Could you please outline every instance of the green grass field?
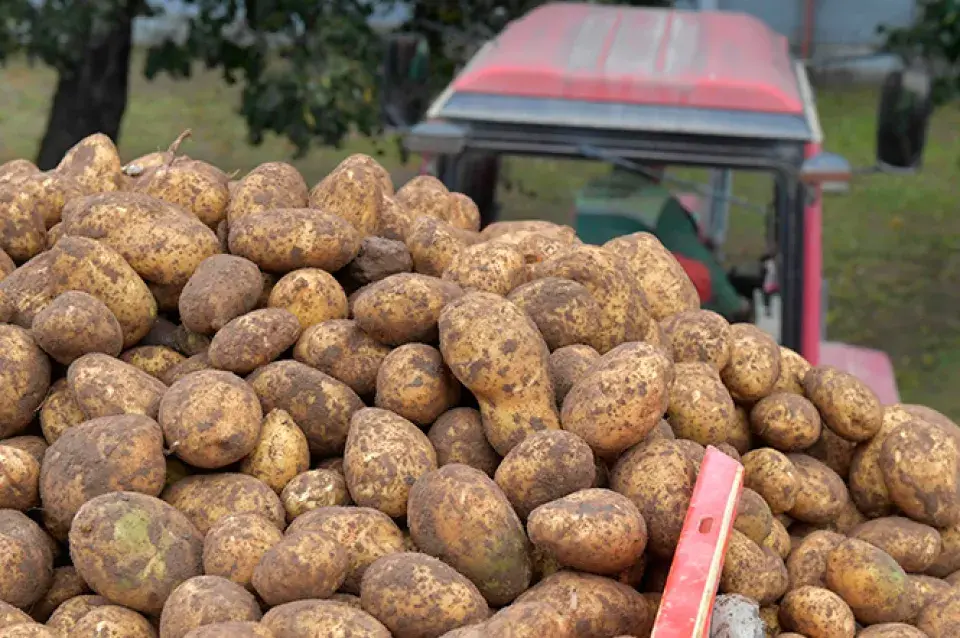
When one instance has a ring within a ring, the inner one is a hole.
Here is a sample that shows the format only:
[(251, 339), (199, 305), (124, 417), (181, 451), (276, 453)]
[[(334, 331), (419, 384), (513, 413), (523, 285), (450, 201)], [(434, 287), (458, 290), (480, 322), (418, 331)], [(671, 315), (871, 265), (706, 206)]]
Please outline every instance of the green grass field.
[[(830, 292), (828, 338), (882, 349), (892, 354), (904, 400), (930, 405), (960, 420), (960, 330), (960, 217), (957, 213), (960, 152), (960, 107), (941, 108), (932, 125), (923, 172), (912, 176), (866, 175), (856, 177), (849, 195), (829, 196), (825, 203), (825, 270)], [(215, 163), (226, 170), (247, 170), (264, 161), (290, 158), (292, 148), (281, 140), (269, 139), (260, 148), (247, 145), (243, 121), (236, 115), (237, 93), (214, 74), (200, 72), (189, 83), (161, 79), (148, 83), (136, 72), (133, 77), (130, 103), (123, 125), (119, 148), (126, 159), (166, 146), (185, 127), (195, 132), (183, 150), (192, 156)], [(48, 69), (15, 62), (0, 72), (0, 162), (16, 157), (33, 157), (42, 134), (55, 77)], [(599, 167), (587, 163), (519, 160), (509, 162), (505, 173), (515, 187), (502, 197), (505, 216), (563, 219), (570, 213), (573, 192)], [(821, 90), (819, 100), (828, 149), (846, 155), (857, 167), (873, 164), (875, 90), (858, 89), (854, 91)], [(734, 209), (728, 254), (742, 256), (762, 250), (762, 224), (757, 214)], [(373, 152), (372, 142), (352, 139), (343, 149), (322, 149), (293, 162), (312, 184), (352, 151)], [(767, 177), (737, 175), (735, 192), (765, 205), (772, 193)], [(408, 176), (417, 169), (413, 162), (404, 167), (391, 151), (380, 159), (399, 176)]]

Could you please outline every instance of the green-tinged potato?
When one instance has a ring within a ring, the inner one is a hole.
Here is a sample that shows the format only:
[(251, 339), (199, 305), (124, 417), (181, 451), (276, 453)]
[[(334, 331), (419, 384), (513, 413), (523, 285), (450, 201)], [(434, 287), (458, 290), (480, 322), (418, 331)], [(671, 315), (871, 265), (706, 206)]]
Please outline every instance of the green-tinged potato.
[(396, 638), (428, 638), (438, 636), (458, 627), (484, 621), (490, 615), (487, 603), (475, 585), (451, 567), (433, 557), (424, 554), (406, 552), (391, 554), (380, 558), (366, 570), (361, 586), (360, 600), (363, 609), (384, 624)]
[(758, 545), (737, 530), (732, 530), (720, 580), (720, 592), (740, 594), (757, 601), (761, 605), (771, 604), (776, 601), (788, 590), (788, 573), (783, 561), (773, 550)]
[(921, 421), (908, 421), (892, 429), (884, 438), (879, 457), (879, 467), (892, 502), (912, 519), (936, 527), (947, 527), (960, 523), (960, 442), (943, 428)]
[(766, 333), (752, 324), (735, 324), (730, 327), (729, 337), (731, 351), (730, 360), (725, 367), (721, 369), (721, 378), (735, 400), (746, 402), (757, 401), (771, 393), (780, 373), (780, 352), (778, 344)]
[(557, 558), (560, 563), (577, 570), (605, 575), (614, 575), (630, 567), (641, 557), (646, 546), (647, 532), (645, 521), (636, 506), (626, 497), (606, 489), (585, 489), (537, 507), (528, 517), (527, 528), (531, 541)]
[(627, 497), (637, 506), (646, 522), (649, 536), (647, 548), (654, 556), (666, 558), (672, 556), (677, 544), (696, 481), (696, 467), (677, 441), (658, 439), (635, 446), (620, 457), (610, 474), (610, 488)]
[(841, 477), (824, 464), (809, 456), (801, 454), (789, 454), (788, 458), (794, 466), (797, 475), (799, 487), (794, 505), (787, 512), (793, 519), (812, 524), (826, 524), (832, 522), (844, 508), (849, 498), (849, 493)]
[(387, 345), (396, 346), (412, 342), (435, 343), (438, 335), (437, 324), (443, 309), (464, 293), (456, 284), (433, 277), (411, 273), (400, 273), (378, 281), (358, 291), (352, 303), (353, 316), (359, 327), (377, 341)]
[(858, 638), (929, 638), (928, 634), (925, 633), (912, 626), (902, 623), (885, 623), (871, 626), (864, 629), (858, 634)]
[(256, 264), (242, 257), (221, 254), (209, 257), (200, 263), (183, 288), (178, 301), (179, 316), (185, 328), (198, 334), (213, 335), (232, 320), (253, 310), (263, 290), (263, 280)]
[(46, 226), (41, 212), (36, 206), (31, 192), (22, 190), (18, 180), (0, 184), (0, 247), (9, 257), (18, 262), (27, 261), (43, 251), (47, 244)]
[(572, 280), (553, 277), (546, 277), (516, 287), (506, 298), (522, 309), (534, 321), (551, 351), (577, 344), (595, 343), (597, 327), (596, 318), (600, 313), (600, 305), (584, 285)]
[(442, 278), (454, 282), (466, 291), (480, 291), (502, 295), (506, 295), (523, 283), (526, 275), (524, 255), (518, 248), (505, 243), (489, 242), (465, 247), (455, 254), (442, 274)]
[(24, 511), (40, 506), (39, 483), (41, 468), (41, 463), (28, 452), (23, 450), (8, 446), (0, 440), (0, 509), (6, 509)]
[(21, 267), (0, 282), (0, 295), (6, 295), (15, 307), (13, 322), (23, 327), (29, 328), (38, 312), (60, 294), (69, 290), (85, 291), (101, 300), (110, 310), (120, 324), (124, 338), (123, 347), (131, 347), (148, 333), (156, 317), (157, 309), (155, 300), (146, 284), (118, 253), (99, 241), (82, 237), (64, 237), (52, 248)]
[[(293, 478), (309, 469), (310, 459), (309, 446), (306, 436), (293, 420), (288, 413), (280, 409), (274, 409), (264, 417), (254, 448), (241, 464), (240, 471), (262, 481), (279, 494)], [(259, 401), (257, 407), (259, 412)]]
[(103, 605), (92, 609), (78, 620), (68, 636), (70, 638), (85, 636), (94, 636), (108, 638), (157, 638), (157, 632), (153, 625), (142, 615), (130, 609), (117, 605)]
[(736, 431), (737, 419), (733, 400), (713, 367), (706, 363), (694, 362), (677, 364), (674, 369), (675, 375), (669, 391), (669, 403), (666, 413), (666, 417), (677, 438), (692, 440), (704, 446), (730, 442), (737, 438)]
[(236, 621), (211, 623), (195, 629), (186, 634), (184, 638), (277, 638), (274, 634), (262, 624), (256, 622)]
[(225, 219), (230, 198), (227, 175), (211, 164), (185, 157), (178, 157), (171, 162), (145, 171), (136, 181), (133, 190), (161, 199), (192, 213), (206, 225), (214, 228)]
[[(64, 602), (76, 596), (87, 594), (91, 591), (87, 585), (79, 576), (74, 567), (70, 566), (54, 568), (52, 581), (49, 589), (43, 596), (28, 609), (31, 617), (37, 622), (43, 623), (47, 621), (55, 610)], [(4, 626), (0, 620), (0, 627)]]
[(186, 357), (175, 350), (165, 346), (145, 345), (132, 348), (121, 353), (119, 359), (163, 381), (173, 367), (186, 361)]
[(230, 222), (228, 242), (231, 253), (247, 258), (258, 265), (262, 270), (280, 274), (303, 268), (315, 268), (331, 272), (337, 271), (351, 261), (359, 251), (361, 236), (349, 222), (335, 215), (319, 210), (304, 208), (281, 208), (254, 213)]
[(461, 386), (444, 362), (440, 350), (425, 344), (405, 344), (393, 350), (382, 361), (377, 374), (375, 403), (377, 407), (389, 410), (421, 426), (429, 426), (443, 413), (459, 404)]
[(77, 181), (82, 191), (86, 194), (114, 191), (118, 189), (122, 172), (122, 163), (117, 149), (113, 141), (105, 134), (97, 133), (86, 137), (69, 149), (59, 163), (55, 170), (56, 174), (69, 176)]
[(234, 621), (259, 621), (262, 615), (258, 604), (253, 595), (241, 586), (222, 577), (206, 575), (193, 577), (179, 585), (170, 595), (160, 616), (159, 629), (159, 638), (183, 638), (194, 629), (215, 623)]
[(231, 373), (214, 370), (203, 370), (185, 376), (172, 385), (160, 401), (159, 418), (168, 447), (182, 460), (195, 467), (211, 469), (224, 467), (242, 459), (254, 451), (261, 431), (262, 410), (256, 393), (244, 380)]
[(190, 374), (204, 370), (213, 370), (206, 351), (188, 358), (183, 361), (172, 366), (166, 371), (160, 380), (170, 386)]
[(298, 517), (291, 523), (287, 535), (292, 536), (306, 530), (313, 530), (322, 532), (333, 538), (347, 551), (348, 565), (347, 574), (341, 590), (348, 593), (359, 594), (362, 578), (368, 567), (377, 559), (388, 554), (406, 551), (403, 533), (391, 518), (378, 510), (372, 508), (331, 506), (318, 508), (307, 512)]
[(469, 232), (457, 228), (443, 220), (425, 215), (415, 216), (408, 223), (404, 234), (405, 244), (412, 257), (414, 272), (440, 278), (460, 252), (476, 242), (476, 237)]
[(313, 268), (304, 268), (289, 273), (280, 278), (271, 291), (268, 302), (269, 307), (286, 309), (296, 316), (303, 330), (317, 323), (337, 319), (346, 319), (348, 312), (347, 298), (343, 289), (334, 277), (325, 271)]
[(251, 590), (254, 570), (264, 554), (283, 539), (283, 534), (272, 520), (255, 513), (245, 513), (222, 517), (215, 524), (211, 526), (204, 539), (202, 556), (203, 572), (210, 576), (219, 576)]
[(828, 366), (818, 366), (810, 369), (806, 374), (803, 381), (804, 393), (816, 407), (822, 416), (825, 425), (838, 435), (852, 441), (861, 442), (872, 438), (879, 430), (882, 424), (883, 408), (873, 391), (860, 380), (850, 374)]
[(40, 493), (43, 503), (43, 518), (45, 526), (57, 540), (66, 540), (72, 521), (82, 505), (94, 497), (111, 492), (134, 492), (154, 497), (158, 496), (164, 487), (166, 468), (163, 445), (163, 435), (157, 422), (143, 415), (130, 414), (95, 418), (68, 429), (47, 451), (40, 478)]
[(572, 387), (579, 382), (600, 358), (599, 353), (588, 345), (578, 344), (555, 349), (550, 355), (548, 361), (549, 374), (556, 396), (557, 405), (562, 405), (564, 399)]
[(47, 393), (51, 380), (51, 367), (49, 359), (38, 346), (28, 331), (13, 325), (0, 324), (0, 387), (4, 388), (0, 402), (0, 440), (20, 433), (29, 425)]
[(106, 598), (96, 595), (78, 595), (65, 601), (55, 609), (45, 625), (61, 636), (68, 636), (80, 619), (95, 608), (111, 604)]
[(807, 455), (817, 459), (839, 475), (846, 482), (849, 476), (854, 454), (858, 444), (847, 439), (842, 438), (827, 427), (822, 427), (819, 437), (815, 443), (802, 452)]
[(24, 623), (0, 629), (0, 638), (60, 638), (53, 631), (41, 624), (37, 623)]
[(886, 517), (865, 522), (851, 531), (850, 536), (874, 545), (893, 557), (906, 572), (922, 573), (932, 566), (941, 552), (941, 541), (939, 532), (933, 528), (902, 517)]
[(86, 420), (86, 416), (83, 412), (73, 396), (65, 379), (59, 379), (51, 387), (40, 409), (40, 424), (44, 437), (48, 444), (52, 444), (62, 435), (64, 431)]
[(519, 308), (502, 297), (489, 293), (473, 292), (465, 295), (447, 305), (439, 315), (440, 348), (444, 360), (458, 380), (472, 392), (478, 401), (486, 435), (490, 443), (499, 454), (505, 455), (529, 434), (537, 431), (560, 428), (547, 362), (549, 351), (534, 324)]
[(780, 452), (771, 448), (759, 448), (743, 455), (742, 460), (745, 472), (744, 485), (760, 494), (769, 505), (773, 513), (778, 514), (787, 512), (795, 506), (800, 489), (800, 476), (796, 468), (788, 457)]
[(354, 320), (342, 319), (333, 319), (312, 325), (304, 330), (294, 349), (293, 355), (295, 359), (328, 375), (347, 385), (360, 396), (370, 396), (375, 393), (378, 371), (385, 358), (390, 352), (390, 347), (380, 344), (364, 332)]
[(436, 451), (438, 466), (458, 463), (478, 469), (492, 478), (502, 460), (486, 439), (480, 414), (476, 409), (462, 407), (452, 409), (442, 414), (433, 424), (427, 432), (427, 437)]
[(785, 629), (801, 632), (810, 638), (853, 638), (856, 634), (856, 623), (853, 612), (840, 596), (824, 588), (809, 586), (805, 586), (788, 592), (780, 603), (779, 612), (780, 622)]
[(101, 353), (90, 353), (82, 356), (74, 361), (68, 369), (67, 380), (70, 392), (88, 419), (126, 414), (139, 414), (148, 416), (153, 419), (157, 417), (161, 399), (167, 390), (167, 386), (157, 379), (133, 366)]
[(391, 632), (371, 615), (346, 603), (320, 600), (302, 600), (278, 606), (267, 612), (261, 622), (277, 638), (314, 638), (318, 636), (340, 636), (352, 638), (391, 638)]
[(0, 580), (0, 601), (25, 609), (41, 599), (52, 583), (54, 555), (49, 537), (36, 523), (21, 512), (11, 509), (0, 509), (0, 572), (3, 576)]
[(260, 399), (264, 412), (280, 409), (286, 411), (303, 431), (307, 438), (311, 453), (321, 457), (342, 454), (346, 441), (352, 415), (364, 406), (361, 400), (348, 386), (325, 374), (299, 362), (285, 360), (273, 363), (259, 369), (247, 379)]
[(300, 323), (295, 315), (287, 310), (279, 308), (270, 308), (252, 311), (230, 321), (213, 337), (208, 353), (212, 366), (241, 375), (247, 374), (273, 361), (297, 342), (301, 331)]
[(268, 605), (274, 606), (298, 600), (327, 598), (339, 589), (343, 582), (349, 566), (347, 551), (331, 536), (319, 531), (305, 530), (287, 536), (264, 554), (254, 570), (252, 582), (254, 589)]
[[(548, 602), (526, 602), (513, 604), (500, 610), (477, 629), (478, 637), (497, 638), (537, 638), (541, 636), (550, 636), (554, 638), (571, 638), (575, 635), (572, 623), (555, 605)], [(467, 633), (464, 638), (473, 635)], [(444, 634), (444, 638), (452, 634)]]
[(596, 455), (605, 460), (614, 460), (625, 450), (643, 440), (669, 408), (669, 390), (674, 376), (673, 365), (660, 347), (645, 343), (628, 343), (608, 352), (584, 377), (571, 388), (564, 400), (561, 412), (561, 421), (564, 429), (577, 434), (588, 443)]
[(939, 532), (941, 539), (941, 551), (935, 561), (925, 573), (934, 577), (945, 578), (949, 577), (960, 569), (960, 525), (954, 525), (949, 527), (940, 529)]
[(940, 596), (933, 602), (925, 607), (920, 613), (915, 623), (916, 628), (930, 638), (950, 638), (959, 634), (960, 630), (960, 590), (954, 588), (953, 590)]
[(596, 636), (641, 635), (641, 629), (648, 624), (651, 611), (645, 598), (633, 588), (606, 577), (569, 571), (561, 571), (546, 578), (520, 596), (515, 603), (547, 603), (559, 611), (568, 621), (573, 630), (570, 635), (576, 638), (588, 638)]
[(750, 422), (753, 433), (759, 436), (771, 447), (784, 452), (796, 452), (804, 450), (815, 444), (821, 435), (821, 419), (816, 407), (804, 397), (788, 392), (779, 391), (766, 396), (753, 406), (750, 412)]
[(285, 525), (285, 513), (277, 495), (265, 483), (245, 474), (231, 473), (188, 476), (166, 488), (160, 497), (184, 514), (202, 534), (206, 534), (217, 521), (226, 516), (244, 513), (254, 513), (265, 517), (282, 530)]
[(231, 225), (247, 216), (270, 210), (288, 208), (305, 208), (308, 204), (308, 188), (302, 177), (295, 167), (283, 162), (270, 162), (258, 165), (241, 179), (230, 192), (230, 201), (227, 208), (227, 219)]
[(361, 507), (373, 507), (395, 518), (404, 517), (407, 512), (407, 501), (412, 487), (420, 477), (438, 468), (436, 454), (427, 436), (411, 422), (392, 412), (377, 408), (363, 408), (352, 416), (344, 454), (345, 479), (352, 499)]
[(529, 435), (509, 452), (495, 470), (494, 479), (521, 519), (525, 520), (533, 510), (552, 501), (592, 486), (596, 475), (596, 468), (590, 447), (577, 435), (563, 430), (546, 430)]
[(300, 473), (288, 482), (280, 494), (281, 501), (285, 509), (287, 521), (291, 522), (300, 515), (320, 507), (343, 506), (353, 504), (345, 479), (341, 473), (328, 469), (316, 469)]
[[(407, 521), (413, 541), (424, 553), (440, 558), (472, 581), (492, 606), (502, 606), (512, 601), (529, 586), (532, 570), (528, 549), (529, 543), (520, 522), (507, 499), (493, 481), (480, 471), (463, 465), (451, 464), (423, 475), (411, 488), (407, 512)], [(482, 543), (475, 542), (477, 538), (487, 539)]]
[(773, 527), (773, 516), (769, 507), (760, 494), (749, 488), (744, 488), (741, 495), (734, 524), (734, 528), (742, 533), (759, 545), (763, 545), (765, 540), (771, 532)]
[(115, 492), (95, 497), (81, 506), (70, 528), (69, 539), (71, 557), (79, 575), (92, 589), (112, 602), (149, 614), (159, 614), (170, 593), (182, 582), (201, 573), (202, 535), (185, 516), (169, 505), (151, 496), (129, 492)]
[(358, 254), (338, 275), (345, 288), (351, 292), (363, 286), (385, 278), (391, 275), (406, 272), (413, 272), (413, 262), (410, 253), (405, 244), (401, 241), (374, 236), (369, 236), (362, 239)]
[(902, 622), (910, 617), (910, 588), (905, 572), (890, 555), (866, 542), (853, 538), (843, 540), (828, 554), (824, 579), (827, 587), (841, 596), (850, 607), (859, 622), (865, 625), (887, 622)]
[(788, 530), (780, 521), (777, 517), (773, 517), (771, 524), (771, 531), (763, 540), (761, 545), (770, 548), (779, 555), (782, 560), (786, 561), (792, 550), (792, 542)]
[(672, 353), (675, 362), (698, 362), (709, 363), (718, 371), (722, 370), (730, 360), (732, 342), (730, 324), (720, 315), (708, 310), (691, 309), (671, 315), (662, 320), (660, 324)]
[(800, 355), (794, 351), (781, 345), (780, 347), (781, 359), (781, 370), (779, 378), (774, 386), (773, 391), (780, 392), (789, 392), (795, 394), (804, 395), (804, 390), (803, 383), (806, 375), (812, 366)]
[(384, 205), (384, 195), (392, 195), (392, 188), (385, 190), (382, 170), (378, 171), (374, 167), (357, 163), (349, 163), (340, 165), (320, 181), (309, 193), (309, 207), (339, 216), (351, 224), (363, 236), (371, 235), (377, 232), (380, 226), (380, 212)]

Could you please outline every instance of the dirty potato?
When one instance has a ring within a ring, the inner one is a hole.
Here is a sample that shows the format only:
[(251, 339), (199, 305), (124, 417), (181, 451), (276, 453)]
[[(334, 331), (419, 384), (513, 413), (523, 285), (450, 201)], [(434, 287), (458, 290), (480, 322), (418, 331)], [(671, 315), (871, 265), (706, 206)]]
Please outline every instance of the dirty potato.
[(789, 579), (789, 586), (791, 590), (804, 586), (826, 587), (825, 579), (827, 560), (830, 554), (839, 544), (845, 540), (845, 536), (826, 530), (820, 530), (811, 533), (795, 544), (794, 549), (788, 557), (786, 563)]
[(193, 630), (186, 634), (185, 638), (275, 638), (274, 634), (261, 623), (246, 621), (230, 621), (208, 624)]
[(822, 427), (820, 436), (815, 443), (802, 452), (820, 461), (840, 476), (844, 481), (848, 480), (854, 454), (858, 444), (847, 439), (842, 438), (827, 427)]
[(600, 313), (600, 306), (585, 286), (575, 281), (553, 277), (546, 277), (522, 285), (514, 289), (507, 298), (522, 309), (535, 323), (543, 336), (551, 352), (566, 346), (596, 342), (596, 318)]
[(750, 411), (751, 430), (772, 447), (783, 452), (797, 452), (809, 448), (820, 438), (821, 428), (821, 420), (817, 408), (804, 397), (789, 392), (775, 392), (760, 400)]
[(669, 391), (669, 405), (666, 412), (666, 417), (677, 437), (694, 441), (702, 445), (716, 445), (722, 443), (733, 443), (737, 439), (735, 406), (732, 398), (713, 367), (707, 363), (679, 363), (674, 367), (675, 377)]
[(308, 204), (308, 188), (302, 177), (295, 167), (283, 162), (268, 162), (258, 166), (245, 175), (230, 192), (230, 201), (227, 208), (227, 220), (231, 225), (250, 215), (269, 210), (288, 208), (305, 208)]
[(933, 603), (926, 606), (920, 613), (914, 625), (930, 638), (948, 638), (956, 635), (960, 628), (960, 592), (955, 587), (953, 591), (943, 594)]
[(261, 622), (275, 637), (294, 638), (312, 638), (316, 636), (348, 636), (352, 638), (391, 638), (391, 632), (371, 615), (346, 603), (320, 600), (302, 600), (278, 606), (267, 612)]
[(49, 389), (51, 380), (51, 368), (50, 361), (27, 331), (14, 325), (0, 324), (0, 385), (3, 389), (0, 395), (0, 440), (20, 433), (29, 425)]
[(849, 493), (841, 477), (828, 467), (810, 456), (799, 454), (789, 454), (788, 458), (794, 466), (798, 478), (799, 486), (794, 506), (787, 511), (791, 518), (811, 524), (826, 524), (831, 522), (843, 509), (849, 499)]
[[(79, 576), (73, 566), (55, 567), (50, 588), (41, 599), (32, 605), (29, 610), (31, 617), (37, 622), (45, 623), (55, 610), (64, 602), (74, 597), (90, 593), (89, 587)], [(0, 620), (0, 627), (4, 626), (2, 620)]]
[(379, 368), (377, 376), (375, 403), (377, 407), (389, 410), (421, 426), (430, 426), (441, 414), (459, 403), (461, 386), (445, 363), (441, 354), (436, 348), (425, 344), (405, 344), (395, 349), (384, 358)]
[(719, 371), (724, 369), (730, 360), (732, 343), (731, 326), (722, 316), (709, 310), (691, 309), (671, 315), (662, 320), (660, 324), (673, 355), (674, 362), (702, 362), (711, 364)]
[(462, 407), (452, 409), (439, 416), (427, 432), (427, 436), (436, 451), (438, 467), (454, 463), (460, 463), (477, 469), (492, 477), (500, 464), (501, 459), (486, 438), (483, 428), (481, 416), (476, 409)]
[(726, 557), (722, 569), (719, 589), (724, 593), (737, 593), (757, 601), (762, 605), (770, 604), (776, 601), (787, 591), (788, 581), (787, 569), (778, 555), (771, 549), (757, 545), (745, 535), (736, 530), (732, 530)]
[(279, 494), (293, 478), (309, 469), (310, 459), (309, 445), (304, 433), (284, 410), (274, 409), (263, 418), (258, 437), (252, 450), (241, 463), (240, 470), (262, 481)]
[(850, 607), (859, 622), (866, 625), (887, 622), (901, 622), (907, 619), (910, 613), (908, 582), (905, 572), (890, 555), (866, 542), (851, 538), (841, 542), (828, 555), (825, 574), (825, 581), (828, 588), (841, 596)]
[(325, 271), (313, 268), (306, 268), (293, 271), (280, 278), (271, 290), (268, 301), (269, 307), (286, 309), (296, 316), (304, 330), (315, 324), (329, 320), (346, 319), (348, 312), (347, 296), (335, 278)]
[(105, 134), (97, 133), (84, 138), (69, 149), (58, 164), (55, 170), (56, 174), (68, 176), (76, 180), (84, 194), (107, 192), (118, 190), (122, 167), (119, 152), (111, 139)]
[(409, 251), (402, 241), (369, 235), (362, 240), (358, 254), (338, 275), (346, 288), (352, 291), (370, 283), (383, 279), (391, 275), (406, 272), (413, 272), (413, 262)]
[(549, 375), (556, 395), (557, 404), (562, 406), (563, 401), (571, 388), (584, 377), (601, 356), (590, 346), (579, 344), (559, 348), (551, 352), (548, 362)]
[(812, 638), (854, 638), (856, 631), (856, 622), (852, 611), (842, 598), (829, 590), (820, 587), (804, 586), (789, 592), (780, 603), (779, 614), (782, 627), (789, 630), (794, 630)]
[(183, 638), (194, 629), (215, 623), (234, 621), (259, 621), (262, 615), (258, 604), (253, 595), (241, 586), (219, 576), (204, 575), (191, 578), (185, 581), (172, 591), (161, 614), (159, 624), (159, 638)]
[(38, 487), (41, 470), (41, 465), (29, 452), (5, 445), (3, 441), (0, 441), (0, 509), (26, 511), (40, 506), (40, 500)]
[(731, 356), (729, 362), (721, 371), (721, 377), (735, 400), (748, 402), (757, 401), (768, 395), (772, 390), (780, 374), (780, 352), (778, 344), (768, 334), (751, 324), (734, 324), (730, 329)]
[(186, 361), (186, 357), (175, 350), (166, 346), (145, 345), (132, 348), (121, 353), (119, 359), (163, 381), (167, 376), (172, 368)]
[(58, 296), (34, 317), (31, 333), (37, 344), (54, 359), (62, 364), (67, 365), (84, 354), (98, 352), (114, 356), (119, 355), (123, 344), (123, 335), (119, 322), (103, 302), (89, 294), (77, 291), (68, 291)]
[(749, 488), (744, 488), (741, 495), (733, 527), (742, 533), (759, 545), (763, 545), (765, 540), (772, 530), (773, 522), (773, 516), (767, 504), (757, 492)]
[(202, 555), (203, 571), (207, 576), (219, 576), (251, 590), (253, 573), (262, 556), (271, 548), (283, 539), (283, 535), (274, 521), (255, 513), (246, 513), (222, 517), (209, 530), (204, 538)]
[(254, 570), (252, 584), (255, 590), (268, 605), (274, 606), (298, 600), (327, 598), (339, 589), (348, 571), (348, 554), (336, 539), (322, 532), (310, 530), (305, 530), (286, 536), (264, 554)]
[(94, 608), (111, 604), (107, 599), (97, 595), (79, 595), (66, 600), (57, 607), (47, 622), (48, 627), (62, 636), (67, 635), (76, 625), (79, 620)]
[(220, 473), (188, 476), (167, 487), (161, 495), (162, 499), (184, 514), (202, 534), (206, 534), (217, 521), (227, 516), (244, 513), (256, 513), (268, 519), (281, 530), (285, 525), (285, 513), (277, 495), (264, 483), (248, 475), (236, 473)]
[(141, 192), (176, 205), (192, 213), (206, 225), (214, 228), (225, 219), (230, 198), (227, 174), (209, 163), (181, 156), (166, 164), (145, 171), (137, 180), (133, 189), (136, 192)]
[(320, 507), (343, 506), (353, 504), (345, 479), (341, 473), (328, 469), (316, 469), (303, 472), (297, 475), (286, 484), (279, 496), (286, 512), (287, 521), (291, 522), (302, 514)]
[(65, 379), (59, 379), (51, 387), (40, 409), (40, 423), (44, 437), (48, 444), (52, 444), (62, 435), (65, 430), (86, 420), (86, 416), (74, 398)]
[(67, 380), (70, 392), (88, 419), (125, 414), (143, 414), (153, 419), (157, 417), (161, 399), (167, 390), (167, 386), (157, 379), (129, 364), (100, 353), (92, 353), (81, 356), (70, 365), (67, 374)]
[(287, 310), (279, 308), (270, 308), (253, 311), (229, 321), (212, 339), (208, 354), (212, 365), (217, 368), (243, 375), (271, 362), (295, 344), (300, 335), (301, 328), (297, 317)]
[(429, 216), (422, 215), (413, 217), (407, 226), (404, 234), (405, 244), (412, 257), (414, 272), (435, 277), (441, 277), (459, 253), (476, 242), (476, 238), (468, 232), (457, 228), (443, 220)]
[(198, 334), (213, 335), (232, 320), (253, 310), (263, 290), (263, 281), (257, 265), (248, 259), (232, 255), (214, 255), (202, 261), (184, 286), (178, 300), (179, 314), (184, 327)]
[(328, 375), (347, 385), (357, 394), (364, 397), (371, 396), (375, 393), (378, 372), (385, 358), (391, 351), (390, 347), (379, 343), (364, 332), (354, 320), (342, 319), (334, 319), (312, 325), (304, 330), (294, 349), (293, 355), (295, 359)]
[(410, 273), (400, 273), (371, 284), (359, 291), (352, 303), (353, 317), (361, 329), (379, 342), (387, 345), (396, 346), (412, 342), (435, 343), (437, 339), (437, 323), (444, 308), (464, 293), (456, 284), (425, 275)]
[[(19, 511), (8, 509), (0, 509), (0, 559), (0, 601), (17, 607), (26, 608), (40, 600), (52, 584), (54, 557), (49, 539), (45, 533), (35, 522)], [(0, 609), (0, 620), (5, 616)]]
[(44, 455), (49, 446), (43, 437), (32, 435), (23, 435), (0, 440), (0, 445), (18, 449), (27, 453), (39, 463), (43, 461)]
[(363, 236), (371, 235), (377, 232), (380, 226), (381, 209), (384, 205), (384, 195), (392, 195), (392, 187), (386, 191), (383, 170), (377, 170), (372, 166), (356, 162), (346, 163), (342, 163), (313, 187), (309, 194), (309, 207), (336, 215), (347, 221)]
[(823, 417), (825, 425), (838, 435), (849, 440), (859, 442), (872, 438), (879, 430), (882, 424), (883, 408), (873, 391), (865, 384), (853, 375), (828, 366), (816, 366), (807, 372), (803, 381), (804, 392)]
[(780, 346), (781, 360), (781, 370), (780, 375), (774, 387), (774, 391), (787, 392), (795, 394), (804, 395), (804, 390), (803, 383), (806, 375), (812, 366), (800, 355), (794, 351), (786, 347)]
[(865, 522), (851, 531), (850, 536), (869, 543), (881, 549), (895, 559), (906, 572), (921, 573), (931, 567), (940, 553), (942, 544), (940, 534), (935, 528), (915, 522), (903, 517), (886, 517)]
[(442, 273), (442, 278), (454, 282), (466, 291), (483, 291), (505, 296), (525, 281), (525, 262), (523, 253), (517, 248), (509, 244), (490, 242), (468, 246), (457, 252)]

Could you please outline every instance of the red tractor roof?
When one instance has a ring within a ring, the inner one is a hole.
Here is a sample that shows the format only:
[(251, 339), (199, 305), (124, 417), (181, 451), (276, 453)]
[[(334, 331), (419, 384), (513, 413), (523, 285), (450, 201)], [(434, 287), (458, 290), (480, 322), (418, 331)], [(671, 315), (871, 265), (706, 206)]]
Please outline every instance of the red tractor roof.
[(786, 39), (752, 16), (732, 12), (690, 11), (564, 3), (543, 5), (513, 23), (477, 55), (451, 85), (454, 92), (529, 98), (725, 110), (777, 114), (803, 114), (804, 104)]

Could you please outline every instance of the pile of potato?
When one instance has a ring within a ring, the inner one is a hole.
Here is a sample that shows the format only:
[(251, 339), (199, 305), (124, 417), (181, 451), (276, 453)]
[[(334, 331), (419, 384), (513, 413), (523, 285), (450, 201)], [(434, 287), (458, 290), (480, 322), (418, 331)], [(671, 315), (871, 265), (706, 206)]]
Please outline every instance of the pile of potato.
[(955, 638), (960, 636), (960, 429), (942, 414), (916, 405), (883, 406), (860, 380), (832, 368), (811, 366), (752, 325), (732, 324), (698, 306), (697, 292), (679, 265), (654, 237), (639, 232), (596, 247), (582, 244), (570, 228), (540, 221), (496, 223), (480, 231), (476, 205), (424, 175), (395, 191), (387, 172), (369, 156), (352, 155), (311, 190), (290, 164), (265, 163), (237, 180), (173, 147), (123, 164), (112, 142), (98, 134), (73, 147), (57, 169), (45, 173), (21, 159), (0, 167), (0, 638), (389, 638), (601, 638), (649, 636), (706, 445), (713, 445), (744, 464), (745, 486), (719, 589), (755, 600), (770, 638)]

